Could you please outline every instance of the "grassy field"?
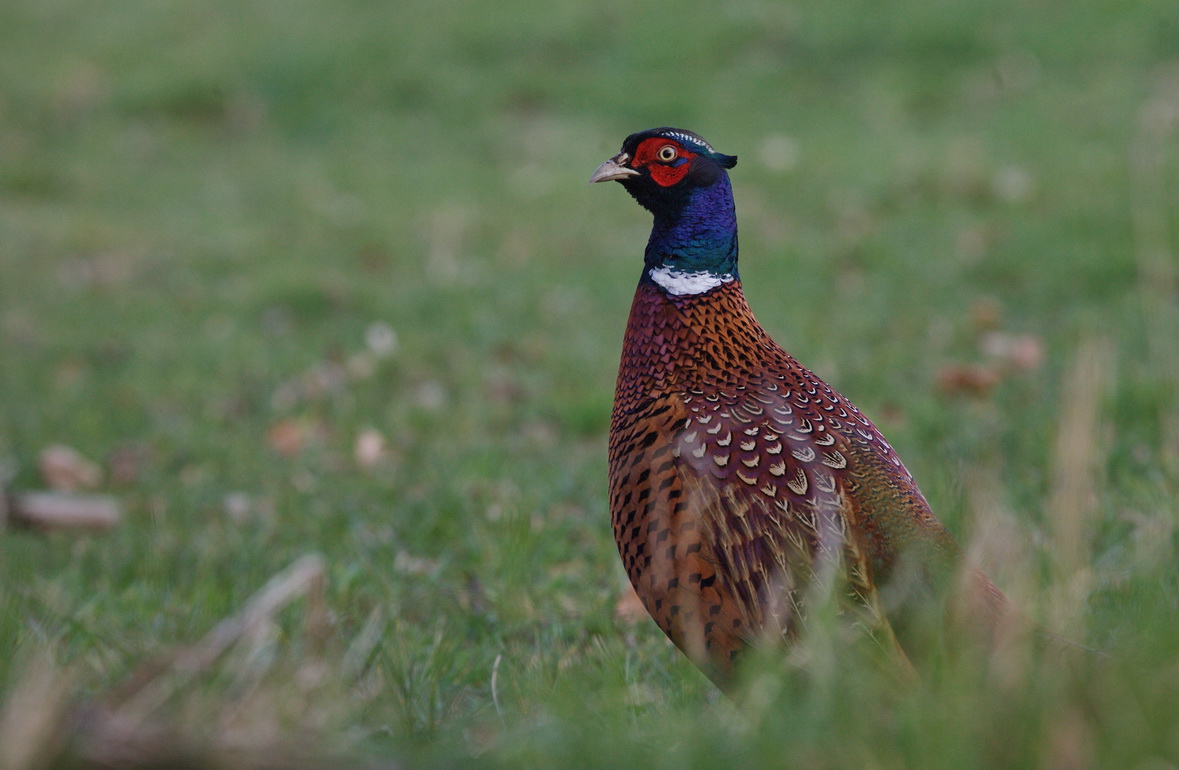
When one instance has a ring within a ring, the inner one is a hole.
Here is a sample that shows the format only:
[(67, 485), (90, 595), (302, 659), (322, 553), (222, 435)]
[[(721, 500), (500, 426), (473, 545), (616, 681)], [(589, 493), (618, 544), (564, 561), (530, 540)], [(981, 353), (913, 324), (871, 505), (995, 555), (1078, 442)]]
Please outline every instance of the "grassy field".
[[(0, 4), (0, 473), (14, 490), (42, 488), (37, 457), (52, 444), (70, 445), (104, 469), (98, 491), (118, 496), (126, 521), (110, 534), (4, 532), (0, 547), (0, 766), (36, 767), (72, 740), (55, 762), (166, 746), (233, 767), (276, 746), (399, 766), (1172, 767), (1179, 763), (1179, 9), (1174, 0), (1063, 3), (995, 1), (800, 4), (748, 1), (650, 6), (469, 2), (50, 0)], [(992, 661), (944, 661), (909, 690), (828, 638), (810, 640), (808, 674), (765, 659), (734, 707), (647, 622), (615, 613), (625, 583), (608, 527), (604, 450), (619, 344), (650, 221), (619, 188), (585, 181), (630, 131), (671, 124), (695, 130), (741, 162), (734, 172), (747, 294), (760, 319), (780, 342), (877, 420), (942, 517), (995, 579), (1044, 623), (1112, 654), (1106, 662), (1065, 663), (1022, 648)], [(199, 663), (185, 653), (296, 561), (293, 592)]]

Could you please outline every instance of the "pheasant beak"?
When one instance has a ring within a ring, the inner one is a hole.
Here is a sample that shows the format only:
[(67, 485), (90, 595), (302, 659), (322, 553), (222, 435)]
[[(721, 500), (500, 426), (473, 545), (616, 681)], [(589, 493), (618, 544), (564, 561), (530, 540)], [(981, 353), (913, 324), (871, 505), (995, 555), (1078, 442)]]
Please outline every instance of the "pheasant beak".
[(624, 179), (630, 176), (638, 175), (639, 173), (625, 164), (630, 160), (629, 153), (622, 152), (603, 163), (593, 172), (589, 181), (590, 184), (607, 181)]

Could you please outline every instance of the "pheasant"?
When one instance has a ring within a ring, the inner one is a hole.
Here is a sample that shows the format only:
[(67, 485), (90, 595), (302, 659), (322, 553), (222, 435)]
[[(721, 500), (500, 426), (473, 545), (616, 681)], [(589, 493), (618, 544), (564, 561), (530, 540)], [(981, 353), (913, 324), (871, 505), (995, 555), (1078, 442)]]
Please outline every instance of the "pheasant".
[[(589, 182), (617, 181), (655, 218), (626, 328), (609, 435), (609, 496), (613, 531), (627, 575), (648, 612), (670, 639), (717, 683), (728, 682), (740, 652), (764, 638), (796, 639), (806, 622), (808, 607), (826, 585), (841, 607), (908, 664), (900, 629), (912, 620), (916, 597), (943, 596), (960, 563), (960, 548), (936, 516), (892, 447), (864, 414), (772, 340), (750, 311), (739, 276), (736, 214), (728, 173), (738, 158), (720, 153), (692, 131), (662, 127), (630, 135), (619, 153), (595, 169)], [(1011, 606), (1004, 594), (979, 571), (966, 569), (963, 606), (972, 623), (995, 627)]]

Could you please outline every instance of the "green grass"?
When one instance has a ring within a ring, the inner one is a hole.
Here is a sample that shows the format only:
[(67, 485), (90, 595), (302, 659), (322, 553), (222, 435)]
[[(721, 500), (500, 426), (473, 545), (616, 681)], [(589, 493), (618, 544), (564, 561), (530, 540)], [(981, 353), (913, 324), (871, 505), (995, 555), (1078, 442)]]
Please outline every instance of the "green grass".
[[(126, 522), (109, 535), (0, 535), (0, 701), (13, 705), (48, 656), (71, 702), (104, 701), (142, 662), (198, 640), (302, 553), (324, 555), (329, 631), (322, 640), (304, 629), (298, 604), (181, 687), (153, 714), (195, 746), (264, 743), (297, 734), (329, 753), (449, 766), (1115, 767), (1179, 763), (1179, 572), (1179, 406), (1175, 275), (1179, 232), (1179, 7), (1173, 1), (772, 4), (541, 7), (523, 2), (54, 2), (0, 4), (0, 459), (16, 489), (38, 488), (37, 455), (62, 442), (105, 464), (119, 451), (141, 458), (135, 474), (103, 483), (126, 507)], [(584, 183), (631, 131), (668, 124), (694, 129), (741, 160), (733, 176), (742, 226), (742, 273), (753, 308), (777, 339), (878, 421), (947, 525), (965, 542), (989, 531), (983, 564), (1040, 618), (1073, 618), (1071, 633), (1114, 654), (1107, 664), (1073, 668), (1029, 654), (997, 665), (938, 665), (910, 692), (864, 662), (813, 642), (814, 671), (802, 677), (767, 659), (739, 709), (720, 697), (648, 621), (631, 627), (613, 614), (624, 581), (607, 525), (605, 442), (619, 344), (649, 221), (621, 190)], [(948, 365), (985, 362), (971, 308), (997, 303), (999, 330), (1040, 340), (1044, 365), (1009, 375), (982, 399), (943, 392), (937, 375)], [(1057, 444), (1077, 350), (1098, 337), (1108, 342), (1109, 387), (1084, 400), (1099, 416), (1085, 473), (1059, 481)], [(1080, 563), (1066, 563), (1050, 500), (1082, 490)], [(357, 463), (353, 446), (366, 429), (384, 435), (388, 450), (373, 468)], [(1090, 579), (1074, 607), (1060, 597), (1062, 575), (1083, 564)], [(301, 439), (298, 451), (275, 452), (275, 425)], [(374, 353), (367, 339), (387, 325), (396, 348)]]

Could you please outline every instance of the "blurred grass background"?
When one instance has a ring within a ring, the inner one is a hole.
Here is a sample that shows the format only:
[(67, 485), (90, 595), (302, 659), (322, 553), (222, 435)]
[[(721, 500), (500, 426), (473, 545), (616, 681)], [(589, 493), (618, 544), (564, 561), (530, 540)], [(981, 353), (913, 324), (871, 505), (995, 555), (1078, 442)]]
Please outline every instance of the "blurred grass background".
[[(48, 1), (0, 4), (0, 461), (13, 488), (38, 488), (37, 455), (50, 444), (68, 444), (99, 463), (128, 516), (116, 532), (94, 537), (9, 532), (0, 537), (0, 682), (11, 718), (47, 657), (71, 700), (101, 699), (147, 659), (198, 639), (301, 553), (324, 554), (331, 639), (319, 646), (290, 610), (228, 660), (188, 682), (155, 713), (192, 746), (265, 746), (297, 734), (325, 750), (420, 763), (555, 766), (1172, 766), (1179, 758), (1179, 587), (1175, 566), (1179, 481), (1179, 374), (1175, 231), (1179, 218), (1179, 7), (1173, 1), (802, 3), (566, 4), (443, 2)], [(623, 581), (607, 522), (605, 443), (618, 348), (650, 221), (621, 190), (584, 183), (630, 132), (661, 124), (690, 128), (741, 160), (733, 175), (743, 243), (742, 273), (754, 311), (781, 343), (878, 421), (941, 516), (1003, 585), (1040, 616), (1116, 656), (1106, 667), (1076, 673), (1033, 658), (1015, 666), (935, 672), (913, 692), (838, 656), (813, 680), (772, 676), (735, 712), (648, 622), (615, 617)]]

